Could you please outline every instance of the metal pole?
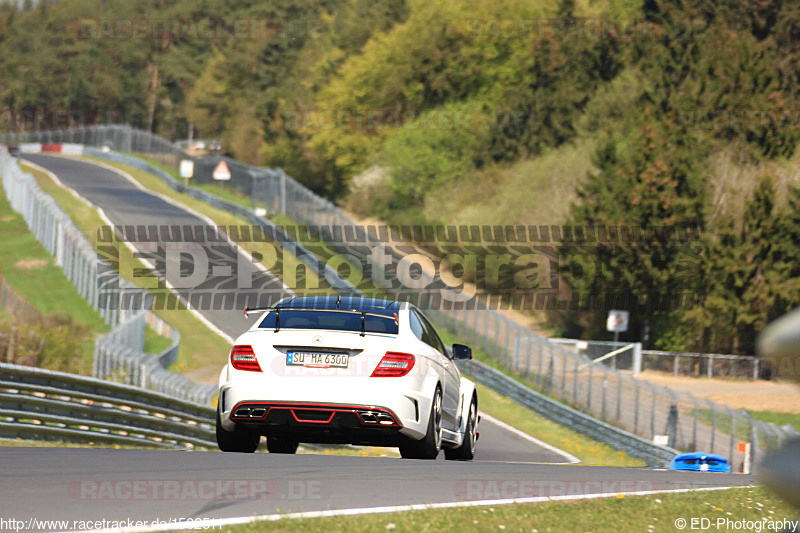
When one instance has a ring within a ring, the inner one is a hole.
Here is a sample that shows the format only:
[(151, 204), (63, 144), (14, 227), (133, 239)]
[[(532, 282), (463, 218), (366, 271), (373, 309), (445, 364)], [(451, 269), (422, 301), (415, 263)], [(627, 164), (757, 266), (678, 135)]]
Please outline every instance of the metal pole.
[(714, 453), (716, 430), (717, 415), (716, 406), (715, 402), (709, 402), (712, 408), (712, 429), (711, 434), (710, 453)]
[(638, 381), (634, 379), (635, 388), (634, 411), (635, 409), (634, 418), (634, 434), (638, 434), (638, 427), (639, 407), (640, 385)]
[(657, 390), (654, 388), (652, 389), (653, 395), (651, 413), (651, 440), (655, 435), (655, 420), (656, 416), (655, 416), (657, 396)]
[(590, 413), (591, 403), (592, 389), (593, 365), (589, 365), (588, 385), (588, 389), (586, 409), (587, 413)]
[(606, 399), (608, 383), (608, 370), (603, 369), (604, 373), (603, 380), (603, 390), (601, 410), (601, 419), (604, 420), (606, 419), (606, 405), (607, 401)]

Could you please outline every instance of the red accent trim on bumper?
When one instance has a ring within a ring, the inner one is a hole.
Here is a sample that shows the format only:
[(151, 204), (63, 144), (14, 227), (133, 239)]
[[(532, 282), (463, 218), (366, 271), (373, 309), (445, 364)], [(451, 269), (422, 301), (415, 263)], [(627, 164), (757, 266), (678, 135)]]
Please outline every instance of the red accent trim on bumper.
[[(294, 420), (300, 423), (319, 424), (330, 424), (337, 413), (355, 413), (364, 427), (402, 427), (396, 415), (390, 410), (385, 408), (366, 405), (351, 405), (316, 403), (292, 403), (258, 402), (245, 401), (237, 403), (231, 410), (230, 421), (245, 421), (256, 422), (266, 420), (272, 410), (289, 410)], [(392, 420), (392, 424), (370, 423), (364, 421), (362, 413), (370, 412), (388, 415)], [(299, 418), (295, 411), (314, 411), (331, 412), (327, 420), (312, 420)], [(239, 417), (235, 416), (236, 411), (244, 406), (253, 409), (265, 409), (264, 415), (259, 417)]]

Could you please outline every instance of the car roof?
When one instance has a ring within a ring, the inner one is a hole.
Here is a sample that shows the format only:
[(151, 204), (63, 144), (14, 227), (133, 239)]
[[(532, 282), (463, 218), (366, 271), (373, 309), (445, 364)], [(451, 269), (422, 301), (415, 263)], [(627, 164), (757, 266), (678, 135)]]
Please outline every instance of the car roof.
[(294, 297), (283, 301), (277, 304), (276, 308), (281, 309), (304, 308), (302, 309), (324, 309), (326, 310), (337, 309), (361, 311), (375, 313), (385, 313), (390, 314), (401, 309), (401, 302), (390, 300), (363, 297), (343, 296), (306, 296), (304, 297)]

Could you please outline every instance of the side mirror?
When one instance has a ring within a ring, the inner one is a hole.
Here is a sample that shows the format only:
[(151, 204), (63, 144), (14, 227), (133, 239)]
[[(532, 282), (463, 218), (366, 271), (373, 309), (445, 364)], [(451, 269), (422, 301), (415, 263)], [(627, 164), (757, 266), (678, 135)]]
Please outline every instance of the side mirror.
[(467, 360), (472, 359), (472, 351), (470, 347), (465, 345), (459, 344), (453, 344), (452, 349), (454, 359), (459, 360)]

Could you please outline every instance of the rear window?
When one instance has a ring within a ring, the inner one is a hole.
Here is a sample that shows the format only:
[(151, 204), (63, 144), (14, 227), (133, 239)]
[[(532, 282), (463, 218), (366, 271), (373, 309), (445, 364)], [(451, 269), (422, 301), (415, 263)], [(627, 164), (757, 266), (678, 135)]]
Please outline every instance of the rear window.
[[(292, 310), (280, 310), (280, 329), (315, 329), (349, 331), (361, 332), (361, 314), (345, 312), (327, 311)], [(398, 326), (393, 317), (383, 317), (371, 315), (365, 315), (364, 332), (375, 333), (398, 334)], [(276, 328), (276, 311), (271, 311), (260, 324), (258, 328)]]

